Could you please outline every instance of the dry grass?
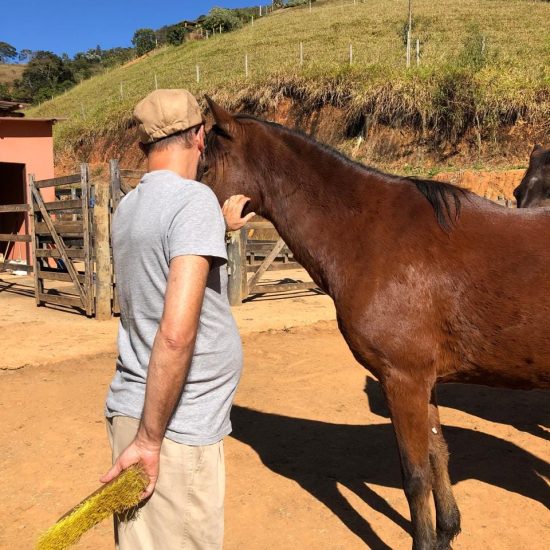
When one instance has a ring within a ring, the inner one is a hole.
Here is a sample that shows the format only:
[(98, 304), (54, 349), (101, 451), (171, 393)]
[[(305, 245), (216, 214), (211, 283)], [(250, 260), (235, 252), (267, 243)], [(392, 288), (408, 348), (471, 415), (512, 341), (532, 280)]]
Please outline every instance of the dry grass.
[(10, 85), (16, 80), (20, 78), (25, 68), (25, 65), (7, 64), (0, 64), (0, 84), (6, 84)]
[[(70, 119), (56, 128), (57, 148), (74, 148), (99, 136), (114, 135), (127, 126), (134, 104), (153, 89), (156, 74), (159, 87), (186, 87), (199, 96), (207, 93), (232, 108), (244, 108), (259, 113), (286, 97), (299, 101), (306, 110), (328, 103), (345, 109), (351, 131), (360, 132), (365, 123), (415, 127), (435, 141), (458, 139), (469, 127), (486, 133), (500, 125), (521, 121), (548, 127), (550, 119), (550, 37), (547, 22), (550, 18), (550, 4), (540, 1), (506, 0), (416, 0), (414, 4), (418, 25), (412, 35), (421, 42), (421, 64), (406, 70), (402, 29), (406, 19), (407, 0), (370, 0), (354, 4), (352, 0), (319, 0), (310, 14), (308, 7), (281, 10), (233, 33), (158, 50), (142, 59), (84, 82), (65, 94), (32, 110), (32, 116), (66, 116)], [(483, 37), (486, 48), (481, 63), (476, 52)], [(304, 44), (304, 66), (299, 65), (299, 42)], [(250, 76), (244, 75), (244, 53), (249, 59)], [(349, 67), (349, 43), (353, 43), (354, 61)], [(198, 63), (201, 75), (200, 85), (195, 82), (195, 68)]]

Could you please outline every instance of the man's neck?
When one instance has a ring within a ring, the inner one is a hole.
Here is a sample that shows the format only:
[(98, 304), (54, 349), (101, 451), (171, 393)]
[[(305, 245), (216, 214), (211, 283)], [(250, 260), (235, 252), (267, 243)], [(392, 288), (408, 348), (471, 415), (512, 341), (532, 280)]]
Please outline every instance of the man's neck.
[(147, 170), (149, 172), (160, 170), (169, 170), (179, 175), (185, 179), (195, 179), (197, 174), (197, 169), (198, 161), (191, 151), (188, 153), (180, 150), (175, 153), (168, 150), (148, 155)]

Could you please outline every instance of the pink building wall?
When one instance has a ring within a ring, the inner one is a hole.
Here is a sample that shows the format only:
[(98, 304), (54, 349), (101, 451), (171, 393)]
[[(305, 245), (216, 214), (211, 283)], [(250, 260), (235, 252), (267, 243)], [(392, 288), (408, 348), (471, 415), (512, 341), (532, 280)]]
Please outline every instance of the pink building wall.
[[(34, 174), (36, 180), (54, 178), (54, 162), (52, 128), (55, 120), (46, 120), (28, 119), (24, 118), (0, 118), (0, 163), (15, 163), (25, 165), (24, 173), (26, 202), (30, 202), (28, 186), (28, 174)], [(9, 254), (9, 259), (22, 259), (31, 264), (29, 243), (17, 242), (13, 246)], [(45, 201), (55, 201), (55, 188), (47, 188), (40, 191)], [(19, 229), (19, 234), (24, 234), (30, 226), (28, 216)], [(13, 184), (10, 182), (0, 182), (0, 185)], [(14, 185), (23, 184), (14, 181)]]

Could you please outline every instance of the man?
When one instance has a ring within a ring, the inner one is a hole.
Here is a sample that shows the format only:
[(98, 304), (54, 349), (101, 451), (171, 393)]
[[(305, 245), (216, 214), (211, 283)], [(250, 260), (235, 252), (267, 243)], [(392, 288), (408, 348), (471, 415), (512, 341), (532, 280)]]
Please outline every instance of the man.
[[(241, 342), (227, 299), (227, 280), (224, 218), (213, 192), (195, 179), (200, 158), (205, 148), (204, 122), (197, 101), (187, 90), (156, 90), (135, 106), (134, 116), (138, 123), (141, 146), (147, 157), (148, 171), (136, 189), (123, 198), (116, 211), (112, 232), (114, 260), (121, 314), (118, 339), (119, 357), (106, 402), (106, 414), (114, 465), (100, 481), (107, 482), (134, 463), (141, 463), (150, 481), (143, 495), (144, 500), (135, 520), (117, 523), (115, 537), (120, 550), (218, 549), (222, 547), (224, 484), (223, 437), (231, 431), (229, 413), (242, 368)], [(227, 227), (232, 230), (242, 227), (253, 214), (240, 218), (247, 197), (235, 196), (224, 205)]]

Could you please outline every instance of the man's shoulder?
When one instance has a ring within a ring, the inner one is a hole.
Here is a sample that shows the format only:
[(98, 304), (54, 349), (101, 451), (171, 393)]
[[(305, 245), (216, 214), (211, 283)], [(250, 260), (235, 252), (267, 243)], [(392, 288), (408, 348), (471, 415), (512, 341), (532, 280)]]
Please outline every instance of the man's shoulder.
[(180, 202), (179, 206), (190, 206), (194, 205), (198, 206), (205, 205), (219, 208), (219, 204), (215, 194), (208, 186), (200, 182), (181, 178), (181, 182), (175, 191), (177, 198), (177, 202)]

